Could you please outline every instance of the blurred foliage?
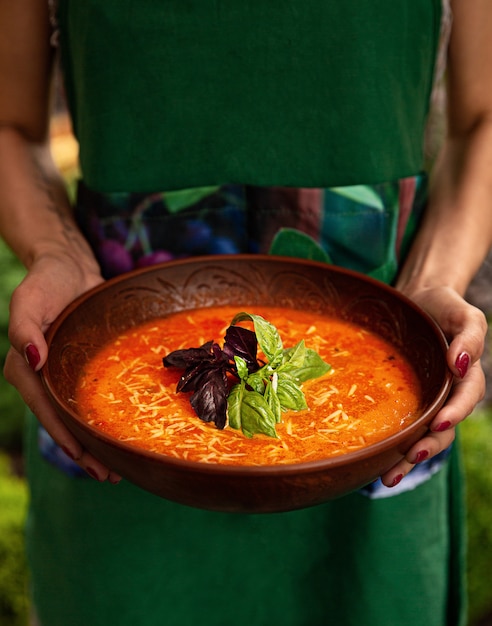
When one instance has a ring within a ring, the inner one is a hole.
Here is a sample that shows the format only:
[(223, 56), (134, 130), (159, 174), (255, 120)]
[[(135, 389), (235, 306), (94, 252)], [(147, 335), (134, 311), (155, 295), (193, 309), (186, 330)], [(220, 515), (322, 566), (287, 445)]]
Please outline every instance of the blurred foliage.
[(24, 548), (24, 522), (27, 500), (27, 488), (24, 480), (11, 474), (9, 459), (6, 454), (0, 454), (0, 599), (0, 625), (5, 626), (26, 626), (28, 622), (29, 603), (28, 598), (28, 578), (26, 560)]
[(464, 450), (465, 470), (467, 477), (468, 547), (469, 552), (468, 563), (468, 577), (470, 604), (469, 610), (470, 624), (474, 624), (483, 617), (492, 613), (492, 593), (490, 583), (490, 573), (492, 562), (492, 475), (490, 463), (492, 456), (492, 408), (479, 409), (462, 424), (461, 429), (462, 442)]
[(3, 376), (3, 368), (9, 345), (7, 334), (9, 314), (8, 304), (13, 291), (25, 275), (25, 271), (22, 265), (11, 252), (4, 242), (0, 238), (0, 374), (0, 447), (10, 449), (21, 450), (21, 438), (24, 404), (14, 388), (7, 384)]

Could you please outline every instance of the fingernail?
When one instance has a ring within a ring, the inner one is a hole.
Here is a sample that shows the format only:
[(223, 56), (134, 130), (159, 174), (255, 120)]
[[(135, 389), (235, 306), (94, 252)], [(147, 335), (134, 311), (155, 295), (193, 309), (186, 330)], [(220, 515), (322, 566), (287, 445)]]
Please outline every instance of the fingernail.
[(121, 479), (121, 477), (114, 477), (110, 475), (109, 478), (109, 482), (114, 485), (116, 485), (120, 483)]
[(35, 372), (36, 368), (40, 361), (40, 355), (38, 349), (32, 344), (28, 344), (25, 349), (25, 357), (28, 364), (30, 368)]
[(435, 428), (433, 429), (435, 433), (436, 432), (442, 432), (448, 430), (451, 426), (451, 422), (449, 421), (444, 421)]
[(98, 481), (100, 481), (100, 479), (97, 473), (92, 467), (89, 466), (85, 468), (86, 472), (93, 478)]
[(75, 455), (69, 448), (65, 446), (61, 446), (61, 448), (66, 455), (72, 460), (75, 460)]
[(462, 352), (457, 358), (455, 362), (455, 365), (458, 371), (461, 378), (464, 378), (468, 370), (470, 362), (470, 356), (466, 352)]
[(393, 487), (397, 486), (400, 483), (404, 476), (403, 474), (398, 474), (393, 480), (390, 486)]
[(417, 453), (414, 463), (417, 464), (421, 462), (426, 459), (429, 455), (429, 452), (426, 450), (422, 450)]

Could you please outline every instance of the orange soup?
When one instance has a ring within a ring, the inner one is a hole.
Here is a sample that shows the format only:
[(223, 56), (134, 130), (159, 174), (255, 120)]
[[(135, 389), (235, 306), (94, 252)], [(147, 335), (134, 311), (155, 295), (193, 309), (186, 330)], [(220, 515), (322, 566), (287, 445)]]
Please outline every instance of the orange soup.
[(174, 350), (200, 346), (211, 339), (221, 344), (226, 330), (239, 309), (227, 306), (178, 313), (131, 329), (103, 348), (87, 365), (80, 378), (75, 399), (78, 411), (88, 422), (112, 436), (138, 447), (184, 459), (209, 463), (258, 465), (312, 461), (357, 450), (377, 442), (399, 431), (415, 418), (419, 408), (420, 390), (413, 369), (392, 345), (368, 331), (349, 323), (310, 312), (271, 307), (255, 307), (248, 311), (264, 318), (277, 328), (285, 348), (293, 347), (303, 337), (307, 347), (316, 351), (332, 368), (322, 377), (303, 383), (302, 387), (308, 406), (308, 410), (283, 412), (281, 423), (276, 424), (277, 438), (259, 434), (251, 438), (227, 426), (222, 430), (200, 420), (191, 407), (188, 393), (176, 393), (176, 386), (182, 372), (173, 368), (163, 368), (162, 359)]

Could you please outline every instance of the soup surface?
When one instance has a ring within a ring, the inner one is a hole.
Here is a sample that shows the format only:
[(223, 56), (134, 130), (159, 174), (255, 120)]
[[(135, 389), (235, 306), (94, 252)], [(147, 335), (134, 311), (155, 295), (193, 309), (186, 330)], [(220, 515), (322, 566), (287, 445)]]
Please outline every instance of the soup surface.
[(80, 378), (75, 399), (77, 410), (88, 422), (112, 436), (138, 447), (184, 459), (212, 463), (257, 465), (306, 462), (354, 451), (379, 441), (397, 432), (414, 419), (418, 410), (420, 394), (417, 380), (412, 368), (391, 344), (364, 329), (343, 321), (305, 311), (268, 307), (253, 307), (247, 312), (260, 315), (277, 327), (285, 348), (293, 347), (303, 337), (307, 347), (316, 351), (331, 367), (330, 371), (319, 378), (305, 382), (302, 387), (308, 406), (308, 410), (284, 412), (281, 423), (276, 425), (277, 438), (259, 434), (250, 439), (231, 427), (220, 430), (212, 423), (205, 423), (196, 416), (189, 402), (190, 393), (176, 393), (176, 385), (183, 371), (163, 367), (161, 358), (180, 348), (198, 347), (211, 339), (222, 345), (226, 329), (238, 311), (237, 307), (215, 307), (174, 314), (131, 329), (107, 345), (88, 363)]

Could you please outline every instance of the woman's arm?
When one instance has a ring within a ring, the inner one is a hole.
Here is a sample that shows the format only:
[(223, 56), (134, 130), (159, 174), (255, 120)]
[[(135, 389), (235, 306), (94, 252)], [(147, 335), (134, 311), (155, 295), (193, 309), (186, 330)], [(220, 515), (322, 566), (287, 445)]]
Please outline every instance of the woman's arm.
[(51, 157), (48, 138), (53, 51), (49, 43), (50, 32), (47, 2), (39, 0), (17, 0), (0, 3), (0, 22), (3, 28), (0, 43), (0, 233), (28, 270), (26, 277), (14, 293), (11, 301), (9, 335), (12, 346), (6, 358), (5, 376), (19, 391), (27, 403), (56, 441), (83, 467), (97, 478), (118, 480), (105, 467), (84, 451), (58, 418), (49, 401), (35, 372), (41, 368), (48, 356), (44, 333), (64, 307), (78, 295), (102, 280), (99, 269), (90, 249), (74, 222), (64, 185)]
[(40, 257), (47, 254), (69, 255), (88, 265), (91, 272), (96, 269), (90, 249), (75, 225), (63, 182), (52, 160), (48, 140), (51, 82), (54, 52), (49, 43), (50, 32), (47, 3), (39, 0), (19, 0), (14, 3), (0, 3), (0, 18), (3, 32), (0, 45), (0, 233), (28, 269)]
[(447, 135), (432, 175), (429, 203), (422, 226), (399, 277), (397, 287), (415, 300), (437, 320), (450, 340), (448, 362), (457, 379), (450, 399), (431, 424), (431, 433), (413, 446), (403, 461), (384, 476), (383, 481), (388, 485), (396, 484), (417, 462), (435, 455), (448, 446), (454, 440), (454, 427), (470, 414), (484, 394), (484, 377), (479, 360), (483, 349), (487, 325), (483, 313), (463, 300), (466, 289), (483, 262), (492, 244), (492, 82), (489, 77), (492, 64), (492, 14), (488, 0), (453, 0), (453, 24), (449, 49)]
[(488, 0), (455, 0), (452, 4), (454, 17), (449, 49), (447, 80), (448, 84), (447, 137), (433, 172), (429, 207), (423, 227), (402, 274), (401, 280), (405, 284), (418, 283), (421, 287), (425, 280), (433, 284), (437, 281), (448, 285), (463, 295), (468, 285), (486, 256), (492, 241), (491, 199), (492, 195), (492, 82), (489, 77), (492, 60), (492, 17)]

